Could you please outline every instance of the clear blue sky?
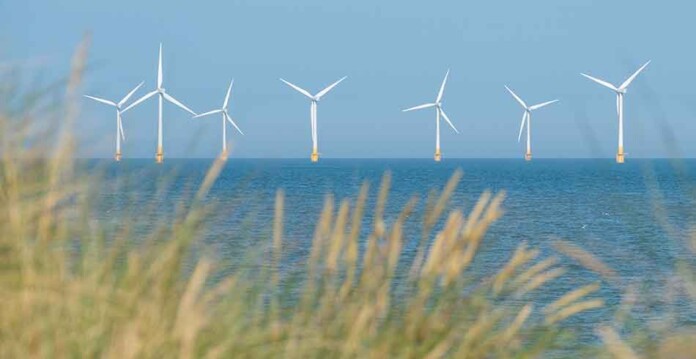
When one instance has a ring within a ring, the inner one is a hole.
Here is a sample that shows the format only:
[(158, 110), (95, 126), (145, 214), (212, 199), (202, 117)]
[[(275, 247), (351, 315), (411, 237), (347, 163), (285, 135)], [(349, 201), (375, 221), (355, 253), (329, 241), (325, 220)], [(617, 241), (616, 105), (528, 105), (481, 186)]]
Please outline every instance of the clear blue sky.
[[(319, 147), (324, 157), (431, 157), (434, 146), (434, 112), (400, 113), (401, 109), (433, 100), (447, 67), (452, 70), (444, 101), (445, 109), (461, 132), (458, 136), (443, 126), (444, 157), (521, 157), (524, 145), (516, 142), (522, 111), (502, 86), (508, 84), (529, 103), (559, 98), (561, 102), (533, 114), (533, 150), (536, 157), (612, 157), (616, 151), (617, 123), (612, 92), (579, 76), (582, 71), (618, 83), (649, 58), (654, 61), (631, 87), (626, 97), (626, 149), (630, 157), (661, 157), (673, 155), (667, 142), (676, 142), (682, 156), (696, 157), (696, 73), (695, 21), (696, 3), (686, 1), (570, 0), (516, 1), (300, 0), (162, 1), (15, 0), (0, 3), (0, 62), (31, 61), (31, 75), (50, 80), (67, 72), (67, 60), (85, 30), (94, 36), (89, 60), (93, 66), (84, 88), (86, 93), (117, 99), (142, 80), (147, 81), (139, 96), (155, 87), (158, 43), (164, 43), (165, 87), (197, 113), (220, 107), (229, 79), (236, 79), (230, 110), (247, 136), (230, 132), (236, 157), (308, 157), (310, 150), (309, 101), (277, 80), (280, 76), (314, 92), (345, 75), (350, 76), (321, 102), (318, 109)], [(220, 120), (216, 117), (195, 120), (174, 106), (165, 106), (165, 157), (213, 157), (220, 149)], [(110, 108), (86, 101), (78, 125), (82, 156), (110, 157), (114, 149), (114, 118)], [(156, 138), (156, 101), (149, 101), (123, 118), (128, 140), (123, 146), (125, 157), (154, 157)]]

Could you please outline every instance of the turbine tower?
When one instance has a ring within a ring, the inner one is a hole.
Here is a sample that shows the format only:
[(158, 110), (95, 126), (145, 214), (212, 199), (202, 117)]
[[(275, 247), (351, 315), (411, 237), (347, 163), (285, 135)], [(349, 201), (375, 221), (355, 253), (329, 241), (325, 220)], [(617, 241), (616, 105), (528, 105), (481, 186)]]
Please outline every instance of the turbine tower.
[(310, 158), (312, 162), (317, 162), (319, 158), (318, 147), (317, 120), (317, 106), (322, 97), (325, 95), (341, 82), (347, 78), (347, 75), (339, 80), (322, 90), (315, 95), (310, 94), (309, 92), (281, 78), (280, 80), (297, 91), (308, 97), (311, 101), (310, 113), (311, 129), (312, 140), (313, 146), (311, 156)]
[(524, 114), (520, 126), (518, 137), (518, 142), (520, 142), (522, 133), (526, 123), (527, 134), (526, 132), (527, 137), (525, 159), (527, 161), (531, 161), (532, 156), (531, 149), (531, 112), (537, 109), (541, 108), (559, 101), (560, 100), (554, 100), (531, 106), (527, 106), (525, 102), (517, 95), (507, 86), (504, 86), (507, 90), (524, 109)]
[(244, 135), (242, 131), (232, 119), (228, 112), (228, 105), (234, 80), (232, 80), (228, 88), (223, 104), (221, 108), (200, 114), (193, 117), (194, 118), (198, 118), (214, 114), (222, 113), (222, 147), (221, 158), (226, 159), (228, 154), (227, 150), (226, 129), (226, 121), (233, 125), (240, 134)]
[(459, 132), (452, 123), (444, 111), (441, 103), (445, 87), (450, 71), (448, 70), (445, 76), (441, 86), (437, 97), (434, 103), (430, 103), (417, 106), (403, 110), (403, 112), (407, 112), (417, 110), (435, 107), (436, 111), (436, 148), (435, 152), (434, 159), (437, 162), (441, 161), (440, 138), (440, 116), (442, 116), (445, 120), (452, 128), (458, 135)]
[(120, 101), (118, 103), (105, 99), (87, 95), (84, 95), (85, 97), (104, 104), (114, 107), (116, 110), (116, 152), (114, 157), (116, 161), (121, 161), (121, 140), (125, 141), (125, 135), (122, 124), (122, 112), (121, 108), (128, 100), (143, 84), (142, 82), (133, 89)]
[(618, 145), (618, 149), (616, 157), (616, 163), (624, 163), (625, 158), (624, 149), (623, 122), (623, 116), (624, 118), (623, 110), (624, 96), (626, 93), (628, 87), (637, 76), (649, 65), (651, 61), (648, 61), (618, 87), (615, 86), (610, 83), (583, 73), (581, 75), (589, 79), (614, 91), (617, 96), (616, 104), (619, 124)]
[(155, 95), (159, 95), (158, 111), (158, 140), (156, 156), (156, 163), (163, 163), (162, 124), (163, 126), (163, 101), (165, 100), (181, 108), (195, 116), (197, 114), (191, 110), (166, 92), (165, 88), (163, 86), (162, 51), (162, 45), (160, 43), (157, 82), (157, 88), (153, 91), (145, 95), (133, 103), (121, 112), (125, 112)]

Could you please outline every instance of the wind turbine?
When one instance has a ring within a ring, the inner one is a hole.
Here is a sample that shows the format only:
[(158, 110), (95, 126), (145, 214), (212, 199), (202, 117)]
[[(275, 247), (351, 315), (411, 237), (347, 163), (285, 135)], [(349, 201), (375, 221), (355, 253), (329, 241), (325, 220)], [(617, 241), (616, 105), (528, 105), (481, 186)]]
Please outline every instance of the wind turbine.
[(214, 110), (194, 116), (193, 118), (198, 118), (214, 114), (222, 113), (222, 149), (221, 158), (226, 159), (227, 157), (226, 125), (226, 120), (235, 127), (240, 134), (244, 135), (242, 131), (232, 119), (228, 112), (228, 105), (234, 80), (232, 80), (229, 86), (222, 106), (220, 109)]
[(347, 78), (345, 75), (344, 77), (322, 90), (315, 95), (310, 94), (309, 92), (281, 78), (280, 80), (297, 91), (308, 97), (311, 101), (310, 115), (311, 127), (312, 141), (313, 145), (312, 152), (310, 157), (312, 162), (317, 162), (319, 158), (318, 147), (317, 122), (317, 105), (321, 98), (325, 95), (341, 82)]
[(581, 73), (581, 75), (589, 79), (614, 91), (617, 96), (616, 104), (619, 124), (618, 145), (618, 151), (616, 157), (616, 163), (624, 163), (625, 156), (624, 152), (623, 119), (623, 108), (624, 96), (626, 93), (628, 87), (637, 76), (649, 65), (651, 61), (648, 61), (618, 87), (615, 86), (603, 80)]
[(437, 97), (434, 103), (430, 103), (417, 106), (403, 110), (405, 112), (435, 107), (436, 109), (436, 148), (434, 158), (434, 160), (438, 162), (441, 161), (440, 140), (440, 116), (442, 116), (445, 120), (452, 128), (458, 135), (459, 132), (452, 123), (442, 108), (442, 103), (441, 103), (445, 87), (450, 71), (448, 70), (445, 76), (441, 86)]
[(121, 112), (125, 112), (146, 100), (155, 95), (159, 95), (159, 99), (158, 132), (158, 140), (156, 156), (156, 163), (162, 163), (163, 159), (162, 132), (163, 101), (165, 100), (181, 108), (195, 116), (197, 114), (191, 110), (166, 92), (165, 88), (163, 86), (162, 51), (162, 45), (160, 43), (157, 82), (157, 88), (153, 91), (145, 95), (133, 103)]
[(122, 117), (121, 119), (122, 112), (121, 108), (136, 91), (142, 86), (144, 82), (142, 82), (129, 92), (122, 100), (117, 103), (109, 100), (87, 95), (83, 96), (93, 100), (116, 108), (116, 122), (117, 126), (116, 139), (116, 152), (114, 157), (116, 161), (121, 161), (121, 140), (125, 140), (125, 135), (122, 124)]
[(554, 100), (546, 102), (531, 106), (527, 106), (525, 102), (517, 95), (507, 86), (504, 86), (507, 90), (524, 109), (525, 110), (523, 116), (520, 126), (518, 137), (518, 143), (521, 139), (522, 132), (526, 123), (527, 134), (527, 147), (525, 155), (525, 160), (530, 162), (532, 157), (531, 150), (531, 112), (538, 109), (554, 103), (560, 100)]

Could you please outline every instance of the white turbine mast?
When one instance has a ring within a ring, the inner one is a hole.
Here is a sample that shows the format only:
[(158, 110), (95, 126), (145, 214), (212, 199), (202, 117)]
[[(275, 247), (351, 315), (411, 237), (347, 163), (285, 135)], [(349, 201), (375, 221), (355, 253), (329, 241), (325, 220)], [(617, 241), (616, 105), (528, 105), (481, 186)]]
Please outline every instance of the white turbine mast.
[(619, 134), (618, 135), (618, 149), (616, 157), (617, 163), (623, 163), (625, 162), (623, 124), (624, 116), (623, 110), (624, 96), (626, 93), (629, 86), (642, 71), (649, 65), (651, 61), (648, 61), (642, 66), (619, 86), (618, 87), (608, 82), (583, 73), (581, 75), (593, 81), (614, 91), (617, 95), (616, 104), (618, 119)]
[(233, 120), (229, 114), (228, 110), (228, 106), (232, 88), (233, 86), (234, 80), (232, 80), (229, 86), (221, 108), (200, 114), (193, 117), (194, 118), (198, 118), (214, 114), (222, 114), (222, 149), (221, 158), (226, 159), (227, 155), (226, 122), (229, 122), (240, 134), (245, 135)]
[(507, 86), (504, 86), (507, 90), (523, 108), (524, 112), (520, 126), (518, 137), (518, 142), (520, 142), (522, 133), (526, 125), (527, 132), (526, 135), (527, 139), (526, 143), (526, 147), (525, 160), (530, 161), (532, 157), (531, 150), (531, 115), (532, 111), (533, 111), (551, 104), (558, 102), (559, 100), (555, 100), (549, 101), (535, 105), (529, 106), (513, 91)]
[(158, 71), (157, 80), (157, 88), (153, 91), (145, 95), (133, 103), (121, 112), (125, 112), (155, 95), (159, 95), (158, 112), (158, 140), (156, 156), (156, 163), (162, 163), (163, 159), (163, 143), (162, 139), (163, 113), (163, 102), (165, 100), (181, 108), (195, 116), (196, 113), (184, 105), (169, 94), (168, 94), (163, 86), (162, 50), (162, 44), (160, 44), (159, 51)]
[(319, 158), (318, 147), (317, 120), (317, 106), (322, 97), (324, 96), (340, 83), (348, 77), (344, 75), (344, 77), (330, 85), (316, 94), (317, 95), (312, 95), (307, 91), (281, 78), (280, 80), (289, 86), (307, 97), (311, 100), (310, 114), (310, 118), (312, 141), (312, 152), (310, 158), (312, 162), (317, 162)]
[(403, 110), (403, 112), (406, 112), (423, 109), (432, 108), (434, 107), (436, 110), (436, 148), (434, 157), (435, 161), (441, 161), (440, 138), (440, 116), (442, 116), (452, 129), (458, 134), (459, 132), (450, 120), (446, 114), (442, 107), (442, 100), (446, 84), (450, 71), (448, 68), (445, 76), (436, 99), (434, 103), (429, 103), (413, 107)]
[(84, 95), (84, 97), (88, 98), (101, 103), (114, 107), (116, 110), (116, 152), (114, 157), (116, 161), (120, 161), (122, 156), (121, 151), (121, 140), (125, 141), (125, 133), (123, 129), (122, 120), (122, 113), (126, 110), (122, 111), (122, 107), (138, 89), (142, 86), (144, 82), (142, 82), (134, 88), (122, 99), (117, 103), (113, 101), (108, 100), (101, 98), (88, 95)]

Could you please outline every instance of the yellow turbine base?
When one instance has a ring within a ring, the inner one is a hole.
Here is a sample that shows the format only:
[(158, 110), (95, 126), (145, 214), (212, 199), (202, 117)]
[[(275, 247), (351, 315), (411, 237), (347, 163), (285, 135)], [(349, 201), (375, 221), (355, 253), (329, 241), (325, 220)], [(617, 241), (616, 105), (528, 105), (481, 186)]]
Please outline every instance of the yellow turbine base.
[(441, 157), (441, 151), (438, 149), (437, 149), (434, 155), (434, 161), (439, 162), (440, 162), (442, 158)]
[(122, 156), (120, 152), (116, 152), (114, 158), (116, 162), (121, 161)]
[(163, 161), (163, 152), (161, 148), (158, 148), (156, 155), (156, 163), (161, 164)]
[(621, 146), (618, 150), (616, 157), (616, 162), (620, 164), (624, 163), (625, 161), (625, 155), (622, 147)]
[(313, 162), (318, 162), (319, 158), (319, 155), (317, 151), (313, 151), (310, 157), (312, 163)]
[(526, 153), (524, 158), (525, 158), (526, 161), (530, 161), (532, 160), (532, 156), (531, 152), (527, 152), (529, 153)]
[(219, 158), (223, 161), (225, 161), (229, 158), (228, 157), (229, 154), (227, 150), (223, 151), (222, 151)]

